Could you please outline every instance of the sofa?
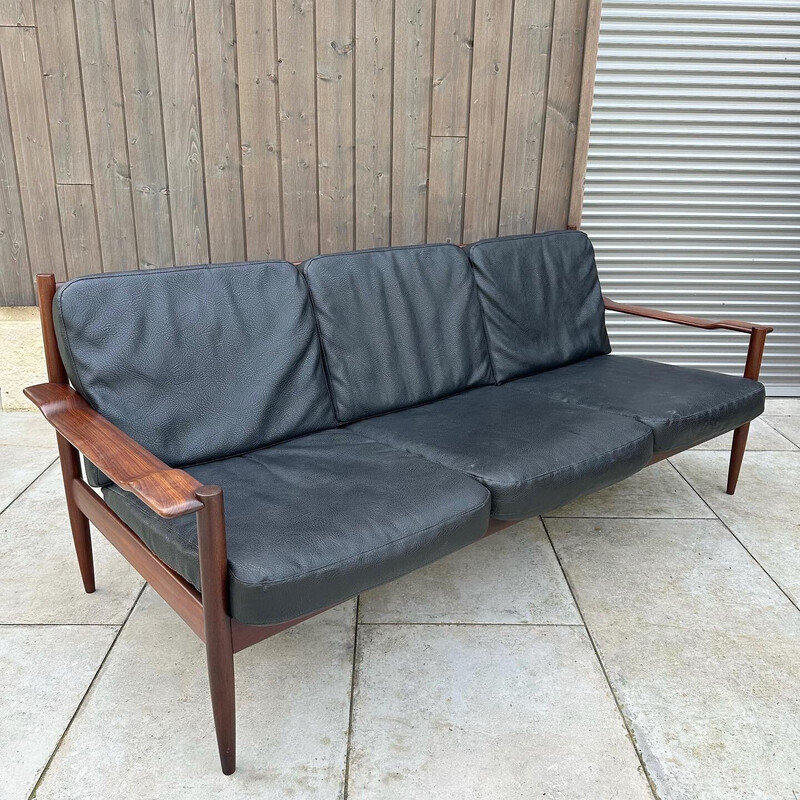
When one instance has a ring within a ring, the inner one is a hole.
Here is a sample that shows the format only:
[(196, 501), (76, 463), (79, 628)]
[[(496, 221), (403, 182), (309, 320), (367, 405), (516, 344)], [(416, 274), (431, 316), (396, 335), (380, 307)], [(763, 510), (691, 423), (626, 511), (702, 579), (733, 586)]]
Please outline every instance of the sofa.
[[(234, 653), (338, 603), (434, 561), (486, 535), (627, 478), (651, 463), (735, 429), (727, 490), (735, 490), (750, 421), (763, 412), (765, 392), (757, 378), (768, 327), (733, 320), (714, 322), (615, 303), (601, 295), (592, 244), (582, 231), (562, 231), (485, 240), (468, 246), (433, 244), (321, 255), (296, 265), (280, 260), (89, 275), (57, 285), (52, 275), (37, 277), (49, 382), (25, 390), (55, 428), (73, 537), (86, 592), (95, 587), (88, 521), (92, 521), (206, 643), (211, 699), (222, 768), (227, 775), (235, 769)], [(605, 324), (606, 310), (705, 328), (741, 331), (751, 337), (743, 378), (612, 354)]]

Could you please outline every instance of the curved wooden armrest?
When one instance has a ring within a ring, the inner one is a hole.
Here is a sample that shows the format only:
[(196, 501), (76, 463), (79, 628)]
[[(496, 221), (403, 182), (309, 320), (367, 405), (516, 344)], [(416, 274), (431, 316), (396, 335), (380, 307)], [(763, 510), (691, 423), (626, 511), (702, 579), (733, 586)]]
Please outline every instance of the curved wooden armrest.
[(63, 437), (88, 458), (118, 486), (131, 492), (161, 517), (176, 517), (199, 510), (203, 505), (196, 495), (202, 484), (183, 470), (171, 468), (156, 457), (90, 407), (83, 397), (65, 384), (48, 383), (27, 387), (23, 392), (42, 412), (45, 417)]
[(773, 327), (735, 320), (724, 320), (714, 321), (696, 317), (676, 314), (664, 311), (619, 303), (603, 295), (605, 309), (651, 319), (675, 323), (710, 330), (719, 329), (750, 333), (760, 329), (766, 333), (773, 331)]

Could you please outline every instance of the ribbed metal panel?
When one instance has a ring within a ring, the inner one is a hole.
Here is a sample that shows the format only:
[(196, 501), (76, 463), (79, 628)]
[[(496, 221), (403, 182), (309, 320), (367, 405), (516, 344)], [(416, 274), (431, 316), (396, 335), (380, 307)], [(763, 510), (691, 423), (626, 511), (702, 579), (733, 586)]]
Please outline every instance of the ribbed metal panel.
[[(797, 0), (688, 2), (681, 0), (604, 0), (582, 226), (595, 244), (604, 291), (614, 299), (712, 318), (738, 318), (775, 325), (767, 345), (762, 376), (772, 394), (800, 394), (800, 4)], [(741, 334), (712, 333), (608, 314), (609, 329), (616, 352), (740, 374), (747, 343)]]

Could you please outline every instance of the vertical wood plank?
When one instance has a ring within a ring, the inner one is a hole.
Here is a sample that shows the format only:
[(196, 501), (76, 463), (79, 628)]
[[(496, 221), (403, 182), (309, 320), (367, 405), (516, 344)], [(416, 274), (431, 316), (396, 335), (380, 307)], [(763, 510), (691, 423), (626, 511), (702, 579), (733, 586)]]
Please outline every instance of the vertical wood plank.
[(316, 136), (314, 4), (312, 0), (277, 0), (279, 93), (283, 192), (285, 256), (291, 260), (301, 260), (319, 252), (317, 177), (317, 147)]
[(466, 139), (462, 137), (432, 137), (430, 144), (430, 185), (428, 203), (427, 241), (460, 243), (462, 239), (462, 225), (464, 178), (466, 163)]
[(0, 56), (2, 60), (6, 100), (16, 161), (20, 195), (31, 273), (53, 272), (60, 281), (66, 279), (66, 274), (55, 189), (55, 177), (49, 141), (47, 119), (35, 29), (24, 27), (2, 27), (0, 31)]
[(75, 6), (80, 58), (82, 70), (96, 206), (104, 271), (129, 270), (138, 268), (131, 190), (130, 169), (127, 150), (113, 6), (110, 0), (75, 0)]
[(280, 151), (277, 115), (277, 68), (273, 11), (272, 4), (257, 0), (238, 0), (236, 7), (240, 127), (242, 146), (242, 169), (247, 259), (281, 258), (283, 254), (280, 179)]
[(470, 74), (472, 61), (473, 37), (473, 13), (475, 0), (436, 0), (433, 77), (431, 112), (431, 136), (468, 136)]
[(0, 26), (32, 26), (35, 24), (33, 7), (33, 0), (0, 0)]
[(36, 302), (24, 230), (22, 209), (7, 102), (5, 98), (5, 82), (0, 58), (0, 305), (32, 305)]
[(587, 19), (587, 0), (555, 0), (552, 42), (538, 205), (536, 219), (536, 231), (542, 231), (567, 228), (582, 73), (584, 36)]
[(586, 169), (587, 165), (592, 111), (599, 40), (602, 5), (602, 0), (589, 0), (583, 60), (581, 85), (570, 201), (568, 216), (568, 227), (575, 229), (580, 228), (584, 195)]
[(544, 116), (549, 55), (552, 29), (553, 0), (515, 0), (512, 33), (511, 59), (509, 75), (508, 112), (506, 125), (499, 227), (500, 236), (534, 232), (540, 163), (544, 124)]
[(37, 4), (37, 16), (38, 32), (56, 178), (57, 183), (91, 183), (92, 179), (78, 55), (78, 47), (72, 3), (61, 0), (41, 0)]
[(238, 129), (238, 103), (236, 91), (235, 15), (233, 0), (195, 0), (201, 120), (211, 262), (225, 262), (243, 260), (245, 254), (243, 202), (241, 180), (241, 146)]
[(173, 266), (174, 262), (167, 180), (158, 68), (152, 0), (126, 0), (116, 4), (124, 110), (127, 129), (139, 268)]
[(497, 235), (499, 211), (509, 58), (512, 3), (501, 0), (478, 0), (475, 13), (475, 33), (473, 57), (464, 225), (464, 241), (469, 242)]
[(433, 0), (395, 0), (395, 18), (394, 87), (392, 141), (393, 162), (392, 169), (392, 245), (399, 245), (425, 241), (429, 150), (430, 116), (430, 99), (432, 76), (432, 42)]
[(354, 0), (317, 0), (316, 8), (317, 98), (317, 126), (319, 165), (319, 198), (320, 252), (344, 251), (354, 248), (353, 203), (354, 111), (353, 107), (354, 53)]
[(160, 75), (171, 219), (176, 265), (208, 263), (209, 257), (199, 118), (193, 8), (191, 0), (154, 0), (156, 36)]
[(57, 186), (59, 213), (69, 278), (102, 272), (102, 265), (92, 187), (88, 185), (65, 185)]
[(392, 145), (391, 140), (393, 64), (393, 4), (377, 0), (356, 0), (355, 95), (356, 145), (355, 188), (355, 231), (356, 247), (364, 248), (388, 246), (391, 238), (391, 195)]

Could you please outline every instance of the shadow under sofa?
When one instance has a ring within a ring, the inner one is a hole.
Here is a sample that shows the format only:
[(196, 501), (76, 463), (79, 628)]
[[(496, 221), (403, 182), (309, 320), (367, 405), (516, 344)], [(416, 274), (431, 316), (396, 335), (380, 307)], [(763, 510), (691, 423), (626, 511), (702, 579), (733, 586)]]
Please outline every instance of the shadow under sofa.
[[(88, 520), (97, 526), (206, 643), (212, 704), (223, 772), (235, 770), (234, 653), (303, 619), (446, 555), (490, 533), (614, 483), (674, 453), (735, 429), (727, 489), (735, 491), (750, 422), (764, 410), (764, 389), (757, 379), (768, 326), (732, 321), (714, 322), (617, 304), (601, 295), (591, 243), (582, 232), (568, 231), (485, 240), (469, 246), (420, 245), (319, 256), (302, 263), (258, 262), (83, 276), (56, 287), (53, 276), (37, 277), (49, 382), (25, 391), (56, 429), (70, 521), (85, 589), (95, 590)], [(743, 379), (612, 354), (605, 326), (606, 310), (751, 335)]]

